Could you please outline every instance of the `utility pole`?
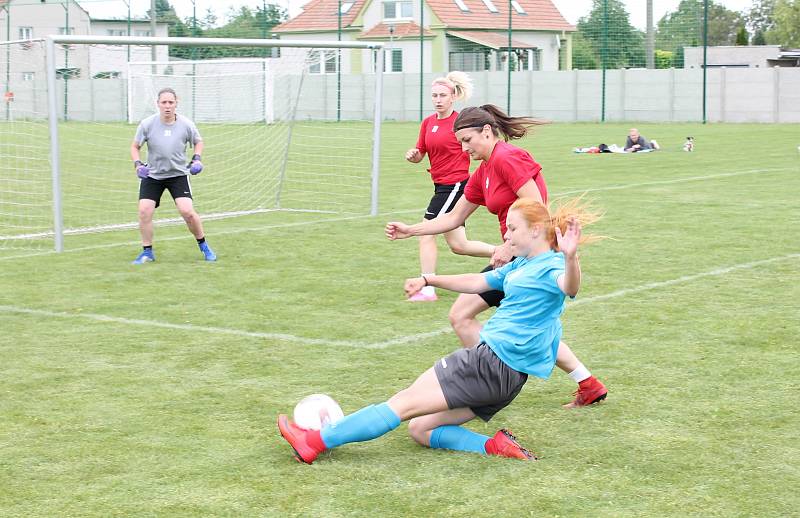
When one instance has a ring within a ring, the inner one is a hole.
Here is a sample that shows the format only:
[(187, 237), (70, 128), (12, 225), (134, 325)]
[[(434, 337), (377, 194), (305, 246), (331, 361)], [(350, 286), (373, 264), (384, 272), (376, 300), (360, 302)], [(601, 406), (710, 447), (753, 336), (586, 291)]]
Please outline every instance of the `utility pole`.
[(646, 68), (651, 69), (655, 69), (654, 53), (655, 53), (653, 15), (653, 0), (647, 0), (646, 14), (647, 18), (646, 23)]
[[(341, 48), (337, 48), (336, 69), (337, 67), (337, 122), (341, 121), (341, 55), (342, 57)], [(342, 4), (341, 0), (338, 0), (337, 21), (338, 21), (337, 30), (337, 39), (340, 43), (342, 40)], [(323, 62), (324, 60), (324, 51), (323, 53)], [(324, 68), (324, 63), (322, 65)]]
[[(151, 0), (150, 5), (150, 17), (151, 37), (157, 37), (156, 12), (156, 0)], [(154, 44), (151, 47), (151, 61), (157, 61), (157, 48)], [(155, 65), (153, 65), (153, 73), (156, 73)]]

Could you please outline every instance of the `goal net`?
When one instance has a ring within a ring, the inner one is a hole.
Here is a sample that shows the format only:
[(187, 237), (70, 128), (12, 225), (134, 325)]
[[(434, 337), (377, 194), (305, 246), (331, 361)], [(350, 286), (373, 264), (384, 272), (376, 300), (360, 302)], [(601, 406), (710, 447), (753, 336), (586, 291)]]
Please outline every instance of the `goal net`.
[[(365, 65), (362, 72), (356, 65), (371, 63), (373, 44), (288, 42), (276, 40), (237, 40), (53, 36), (53, 91), (48, 90), (47, 41), (0, 42), (0, 72), (7, 72), (5, 110), (0, 110), (0, 251), (58, 247), (59, 238), (137, 229), (138, 180), (131, 162), (130, 147), (139, 121), (157, 112), (156, 97), (163, 87), (177, 91), (178, 113), (194, 120), (204, 141), (203, 173), (190, 178), (196, 208), (205, 220), (278, 210), (339, 214), (365, 214), (376, 211), (380, 107), (381, 78)], [(183, 224), (165, 191), (155, 225)], [(111, 233), (101, 239), (109, 241), (132, 238)], [(343, 64), (349, 73), (338, 72)], [(151, 58), (155, 46), (157, 61)]]

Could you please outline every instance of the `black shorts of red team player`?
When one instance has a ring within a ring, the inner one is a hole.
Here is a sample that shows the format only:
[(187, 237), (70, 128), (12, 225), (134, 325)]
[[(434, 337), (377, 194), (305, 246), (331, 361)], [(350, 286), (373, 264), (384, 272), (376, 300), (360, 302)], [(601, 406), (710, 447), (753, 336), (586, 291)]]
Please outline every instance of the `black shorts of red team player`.
[[(500, 303), (504, 297), (504, 292), (501, 290), (490, 290), (478, 294), (487, 304), (490, 307), (499, 307)], [(484, 273), (495, 269), (490, 265), (481, 270), (481, 273)], [(510, 260), (513, 261), (514, 257)]]
[(192, 198), (191, 188), (188, 176), (185, 175), (168, 178), (161, 180), (148, 177), (141, 179), (139, 193), (139, 200), (148, 199), (156, 202), (156, 209), (160, 204), (160, 200), (164, 190), (169, 190), (173, 200), (180, 197)]
[(434, 219), (451, 211), (464, 192), (464, 188), (466, 184), (466, 180), (452, 185), (434, 183), (434, 194), (424, 215), (424, 219), (429, 220)]

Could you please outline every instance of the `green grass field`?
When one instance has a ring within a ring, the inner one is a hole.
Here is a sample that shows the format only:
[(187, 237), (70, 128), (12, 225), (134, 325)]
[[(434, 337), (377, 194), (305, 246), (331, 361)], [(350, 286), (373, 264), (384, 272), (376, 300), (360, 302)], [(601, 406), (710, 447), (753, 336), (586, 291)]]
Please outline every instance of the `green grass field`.
[[(797, 128), (787, 125), (641, 125), (641, 133), (659, 139), (663, 152), (638, 155), (574, 155), (572, 147), (623, 142), (626, 125), (556, 124), (540, 128), (521, 143), (542, 163), (552, 198), (586, 193), (606, 214), (593, 230), (610, 238), (582, 249), (583, 289), (564, 314), (565, 340), (610, 390), (607, 402), (595, 408), (562, 410), (575, 387), (558, 369), (548, 381), (531, 379), (515, 402), (488, 424), (473, 422), (467, 426), (486, 435), (506, 426), (543, 458), (535, 464), (418, 447), (406, 434), (406, 425), (376, 441), (343, 446), (310, 466), (295, 463), (274, 422), (305, 395), (321, 391), (337, 398), (346, 413), (386, 399), (459, 345), (448, 329), (447, 312), (455, 296), (441, 292), (437, 304), (408, 304), (402, 297), (402, 279), (419, 273), (416, 241), (389, 242), (382, 234), (386, 220), (419, 220), (430, 195), (431, 184), (422, 167), (403, 162), (402, 153), (416, 141), (417, 124), (385, 124), (379, 217), (270, 213), (206, 223), (207, 236), (220, 258), (216, 264), (204, 264), (191, 236), (180, 225), (156, 229), (156, 263), (133, 267), (138, 238), (136, 231), (68, 236), (66, 254), (19, 250), (0, 259), (0, 516), (792, 516), (800, 509), (800, 459), (796, 369), (800, 326), (799, 161)], [(485, 260), (453, 256), (441, 243), (438, 273), (475, 272)], [(497, 220), (483, 211), (470, 218), (467, 231), (473, 238), (498, 241)], [(686, 135), (696, 136), (696, 153), (683, 153), (680, 149)], [(208, 192), (194, 192), (201, 211)]]

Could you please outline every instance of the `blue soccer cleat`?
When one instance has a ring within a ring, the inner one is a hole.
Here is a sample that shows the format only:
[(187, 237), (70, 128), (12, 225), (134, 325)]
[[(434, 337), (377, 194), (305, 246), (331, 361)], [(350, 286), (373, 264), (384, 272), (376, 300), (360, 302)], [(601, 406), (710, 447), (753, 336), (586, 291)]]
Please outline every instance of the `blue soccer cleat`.
[(216, 255), (206, 242), (204, 242), (198, 245), (201, 251), (204, 255), (205, 261), (216, 261), (217, 257)]
[(151, 248), (150, 250), (143, 250), (132, 263), (133, 265), (143, 264), (147, 262), (155, 262), (155, 257), (153, 252)]

